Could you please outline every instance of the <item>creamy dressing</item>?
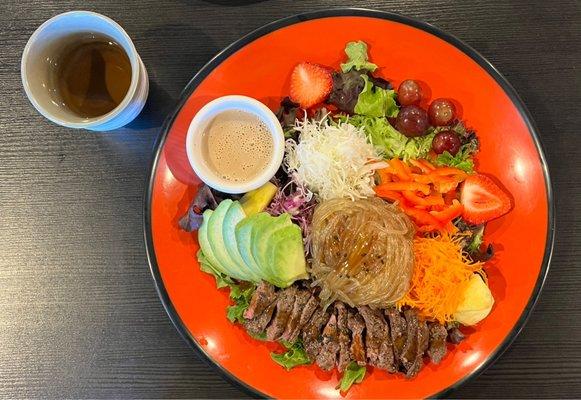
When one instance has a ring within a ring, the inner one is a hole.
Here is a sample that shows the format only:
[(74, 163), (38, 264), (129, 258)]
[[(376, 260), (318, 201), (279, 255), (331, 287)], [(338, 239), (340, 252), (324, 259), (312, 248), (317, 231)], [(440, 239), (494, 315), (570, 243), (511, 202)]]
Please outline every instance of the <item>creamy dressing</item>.
[(273, 156), (274, 146), (272, 135), (265, 124), (254, 114), (239, 110), (228, 110), (217, 115), (209, 124), (202, 137), (202, 154), (210, 169), (218, 176), (230, 182), (244, 182), (252, 180), (257, 176), (267, 167)]

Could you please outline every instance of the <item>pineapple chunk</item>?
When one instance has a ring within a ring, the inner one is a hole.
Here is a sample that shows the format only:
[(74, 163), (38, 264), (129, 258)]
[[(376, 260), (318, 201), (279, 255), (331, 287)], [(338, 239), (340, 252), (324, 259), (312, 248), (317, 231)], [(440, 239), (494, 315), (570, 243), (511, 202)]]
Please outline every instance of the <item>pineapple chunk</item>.
[(264, 210), (270, 203), (274, 197), (278, 189), (276, 185), (272, 184), (271, 182), (267, 182), (262, 186), (247, 193), (241, 198), (240, 203), (246, 215), (249, 216), (260, 212)]
[(468, 326), (474, 325), (486, 318), (490, 312), (494, 303), (494, 299), (488, 286), (484, 281), (481, 276), (477, 274), (473, 274), (471, 277), (464, 293), (464, 297), (454, 314), (454, 319), (461, 324)]

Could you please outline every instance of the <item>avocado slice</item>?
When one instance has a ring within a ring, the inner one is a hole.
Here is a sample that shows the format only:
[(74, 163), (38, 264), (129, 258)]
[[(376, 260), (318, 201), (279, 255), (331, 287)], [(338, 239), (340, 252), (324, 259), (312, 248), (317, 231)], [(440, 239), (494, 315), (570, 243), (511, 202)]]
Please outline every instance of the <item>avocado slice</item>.
[(213, 212), (208, 221), (208, 239), (213, 253), (220, 267), (226, 271), (226, 275), (241, 280), (248, 280), (248, 277), (239, 269), (237, 265), (227, 252), (223, 235), (223, 228), (224, 218), (228, 210), (231, 206), (233, 202), (231, 199), (226, 199), (219, 203), (218, 207)]
[(213, 252), (208, 239), (208, 222), (210, 218), (214, 211), (209, 209), (203, 212), (203, 221), (198, 231), (198, 241), (203, 254), (210, 265), (216, 270), (224, 274), (228, 274), (220, 265), (218, 261)]
[(267, 253), (268, 261), (266, 265), (270, 270), (270, 274), (276, 277), (277, 284), (284, 288), (291, 285), (294, 281), (305, 278), (309, 275), (306, 270), (306, 263), (302, 236), (300, 227), (294, 224), (290, 225), (275, 232), (270, 240)]
[(264, 212), (261, 212), (248, 217), (247, 217), (237, 224), (235, 231), (236, 243), (241, 256), (248, 268), (254, 272), (258, 276), (262, 279), (270, 282), (270, 279), (266, 276), (253, 256), (252, 251), (252, 234), (255, 227), (270, 220), (270, 215)]
[(258, 282), (261, 280), (260, 275), (256, 274), (246, 263), (243, 259), (238, 249), (235, 233), (235, 229), (238, 223), (246, 217), (244, 210), (239, 202), (235, 201), (230, 206), (224, 217), (222, 231), (225, 248), (230, 258), (236, 265), (238, 269), (249, 281)]
[(259, 267), (270, 280), (269, 282), (275, 284), (282, 283), (277, 280), (277, 275), (271, 273), (271, 268), (269, 270), (267, 254), (269, 249), (272, 244), (273, 235), (279, 230), (292, 224), (289, 214), (285, 213), (277, 217), (271, 217), (262, 221), (257, 221), (253, 227), (251, 239), (252, 249), (251, 248), (252, 254)]

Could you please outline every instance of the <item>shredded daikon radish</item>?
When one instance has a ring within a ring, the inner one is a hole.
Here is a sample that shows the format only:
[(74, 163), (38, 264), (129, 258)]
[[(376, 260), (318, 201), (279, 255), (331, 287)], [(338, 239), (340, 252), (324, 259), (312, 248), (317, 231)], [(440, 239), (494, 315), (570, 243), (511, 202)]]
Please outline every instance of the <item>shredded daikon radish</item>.
[(295, 173), (299, 181), (315, 194), (319, 200), (327, 200), (333, 198), (349, 198), (353, 200), (373, 196), (374, 171), (384, 165), (373, 146), (369, 143), (363, 130), (348, 123), (329, 124), (327, 119), (320, 121), (310, 121), (305, 119), (297, 122), (295, 129), (299, 132), (299, 139), (298, 143), (291, 139), (287, 140), (286, 147), (285, 167), (289, 175)]

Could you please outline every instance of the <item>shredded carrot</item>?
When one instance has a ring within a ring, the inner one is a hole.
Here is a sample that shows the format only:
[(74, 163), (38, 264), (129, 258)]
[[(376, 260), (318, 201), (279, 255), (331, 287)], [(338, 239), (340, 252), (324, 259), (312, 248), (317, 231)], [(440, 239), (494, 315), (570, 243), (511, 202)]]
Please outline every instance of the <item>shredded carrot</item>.
[(458, 235), (452, 236), (445, 233), (430, 237), (414, 237), (414, 248), (415, 262), (410, 289), (402, 299), (397, 302), (397, 307), (408, 306), (417, 308), (423, 317), (443, 323), (452, 321), (454, 313), (463, 299), (463, 293), (469, 280), (473, 273), (482, 274), (483, 263), (478, 262), (472, 263), (463, 251), (461, 243), (462, 236)]

